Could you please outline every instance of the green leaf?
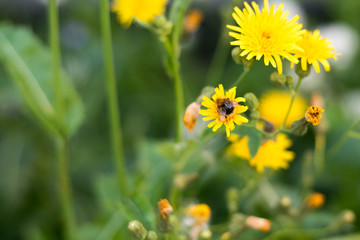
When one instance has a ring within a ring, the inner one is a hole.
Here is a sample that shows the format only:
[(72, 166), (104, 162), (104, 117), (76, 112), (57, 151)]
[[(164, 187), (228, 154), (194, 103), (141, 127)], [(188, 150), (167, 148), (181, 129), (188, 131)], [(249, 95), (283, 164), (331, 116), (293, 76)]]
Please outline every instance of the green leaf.
[(250, 152), (251, 158), (255, 157), (255, 156), (257, 153), (259, 147), (260, 147), (262, 140), (262, 135), (260, 131), (253, 127), (248, 126), (244, 125), (240, 125), (239, 127), (236, 127), (234, 131), (232, 132), (237, 134), (241, 137), (246, 136), (248, 137), (248, 145)]
[[(53, 132), (60, 134), (62, 130), (55, 111), (53, 107), (54, 97), (52, 82), (51, 59), (50, 51), (29, 29), (22, 27), (16, 27), (4, 23), (0, 25), (0, 60), (10, 76), (19, 89), (23, 96), (25, 101), (33, 113), (44, 127)], [(62, 70), (62, 87), (64, 90), (63, 103), (65, 111), (65, 134), (69, 135), (73, 134), (83, 121), (84, 111), (81, 100), (68, 76)]]

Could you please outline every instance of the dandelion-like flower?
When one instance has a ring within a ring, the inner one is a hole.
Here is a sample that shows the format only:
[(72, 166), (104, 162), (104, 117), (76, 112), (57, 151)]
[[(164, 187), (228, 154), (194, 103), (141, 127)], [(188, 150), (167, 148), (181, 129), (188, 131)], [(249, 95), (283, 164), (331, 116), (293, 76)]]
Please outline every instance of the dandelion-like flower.
[(152, 23), (152, 22), (156, 16), (164, 13), (167, 2), (167, 0), (114, 0), (112, 7), (112, 11), (117, 13), (120, 23), (127, 27), (130, 26), (134, 18), (136, 18), (141, 21), (147, 23)]
[(211, 214), (211, 210), (209, 206), (206, 204), (198, 204), (196, 205), (191, 206), (187, 208), (186, 209), (186, 213), (190, 215), (194, 218), (196, 225), (200, 226), (209, 221), (210, 219)]
[(236, 87), (231, 88), (230, 90), (225, 92), (222, 84), (219, 84), (219, 87), (215, 88), (215, 93), (212, 97), (212, 100), (205, 96), (204, 95), (202, 105), (208, 109), (199, 110), (201, 115), (207, 116), (202, 119), (206, 121), (210, 120), (214, 120), (207, 125), (215, 132), (224, 124), (226, 128), (227, 137), (231, 136), (229, 132), (235, 129), (235, 124), (240, 125), (243, 123), (247, 123), (248, 119), (239, 114), (245, 112), (248, 108), (247, 106), (239, 105), (238, 102), (245, 102), (245, 98), (241, 97), (236, 97)]
[(307, 122), (311, 123), (315, 126), (319, 124), (321, 120), (322, 116), (322, 114), (321, 113), (325, 111), (321, 108), (317, 106), (311, 105), (313, 106), (309, 106), (305, 114), (305, 118)]
[(313, 33), (306, 31), (300, 41), (296, 42), (298, 46), (304, 50), (300, 51), (294, 48), (294, 57), (300, 59), (302, 71), (307, 71), (308, 64), (313, 65), (316, 72), (319, 74), (320, 70), (319, 61), (323, 66), (326, 71), (330, 71), (330, 65), (327, 59), (332, 58), (337, 59), (336, 56), (340, 55), (332, 50), (335, 48), (331, 46), (331, 42), (327, 38), (323, 38), (320, 34), (319, 30), (315, 30)]
[[(277, 127), (281, 126), (285, 118), (287, 110), (288, 110), (291, 99), (291, 94), (287, 92), (278, 90), (270, 90), (261, 96), (259, 100), (259, 105), (258, 110), (262, 118), (263, 118), (272, 123)], [(303, 117), (303, 115), (307, 108), (307, 104), (305, 99), (298, 94), (295, 98), (294, 102), (286, 123), (286, 126), (289, 127), (291, 123)]]
[(233, 8), (235, 12), (232, 15), (238, 25), (239, 26), (226, 26), (230, 29), (237, 32), (231, 32), (228, 34), (238, 40), (231, 41), (231, 45), (237, 45), (243, 50), (239, 56), (247, 56), (248, 61), (254, 57), (259, 61), (264, 55), (264, 62), (267, 67), (270, 63), (274, 68), (278, 67), (278, 72), (282, 74), (282, 62), (281, 57), (285, 58), (291, 62), (298, 63), (298, 59), (291, 54), (294, 50), (301, 52), (302, 50), (296, 43), (301, 40), (301, 36), (304, 32), (301, 24), (297, 23), (299, 16), (297, 15), (289, 20), (287, 19), (288, 11), (283, 12), (283, 4), (280, 4), (279, 8), (275, 11), (275, 5), (269, 6), (268, 0), (264, 0), (264, 8), (260, 10), (258, 5), (254, 2), (252, 2), (252, 7), (246, 2), (244, 2), (245, 7), (242, 11), (237, 7)]
[(240, 139), (234, 141), (230, 146), (228, 150), (230, 153), (235, 155), (241, 158), (248, 160), (251, 166), (256, 167), (258, 172), (263, 172), (265, 167), (271, 168), (275, 170), (281, 169), (287, 169), (289, 166), (289, 162), (293, 160), (295, 156), (294, 152), (286, 150), (291, 146), (292, 142), (287, 137), (285, 134), (278, 134), (275, 139), (272, 139), (265, 142), (260, 146), (256, 155), (251, 159), (250, 151), (248, 147), (248, 137), (246, 136)]

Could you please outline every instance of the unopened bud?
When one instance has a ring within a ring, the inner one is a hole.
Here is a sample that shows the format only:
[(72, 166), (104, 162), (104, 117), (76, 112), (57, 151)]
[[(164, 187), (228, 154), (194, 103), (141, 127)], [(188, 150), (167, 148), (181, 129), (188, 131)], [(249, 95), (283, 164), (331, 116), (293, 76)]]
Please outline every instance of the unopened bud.
[(246, 56), (240, 56), (241, 54), (244, 50), (242, 50), (238, 47), (234, 47), (236, 48), (233, 48), (232, 53), (231, 51), (232, 57), (233, 59), (236, 64), (240, 64), (244, 65), (246, 69), (247, 69), (253, 65), (255, 61), (255, 58), (253, 58), (249, 60), (246, 59)]
[(302, 68), (301, 64), (299, 64), (301, 63), (297, 64), (295, 68), (295, 72), (300, 78), (304, 78), (308, 76), (310, 74), (311, 70), (311, 65), (309, 64), (307, 65), (307, 69), (304, 71)]
[(290, 207), (291, 205), (291, 199), (288, 197), (282, 197), (280, 201), (280, 205), (281, 207), (286, 209)]
[(294, 83), (294, 78), (290, 76), (287, 76), (286, 79), (286, 84), (290, 90), (291, 88), (292, 90), (292, 87)]
[(197, 179), (198, 175), (197, 173), (193, 173), (189, 174), (179, 174), (175, 176), (174, 182), (175, 186), (176, 186), (180, 189), (184, 189), (190, 183)]
[(259, 104), (259, 102), (255, 94), (251, 92), (244, 94), (244, 98), (246, 99), (246, 103), (250, 110), (256, 110)]
[(201, 104), (202, 101), (204, 96), (211, 98), (215, 91), (215, 88), (211, 86), (207, 86), (203, 88), (200, 95), (198, 97), (196, 101), (199, 104)]
[(258, 120), (260, 117), (260, 113), (257, 111), (251, 111), (250, 116), (251, 119)]
[(264, 232), (268, 232), (270, 230), (271, 226), (271, 221), (267, 219), (257, 217), (253, 216), (248, 216), (246, 220), (246, 225), (251, 228), (254, 229), (259, 230)]
[(199, 115), (200, 108), (200, 104), (193, 102), (187, 107), (183, 118), (183, 122), (190, 132), (194, 127)]
[(144, 227), (139, 221), (135, 220), (133, 221), (131, 221), (128, 225), (128, 229), (132, 235), (135, 239), (136, 240), (145, 240), (147, 235), (147, 231)]
[(270, 77), (271, 82), (273, 82), (274, 83), (282, 86), (286, 84), (287, 80), (286, 82), (287, 78), (286, 75), (282, 74), (277, 73), (279, 72), (273, 72)]
[(146, 240), (157, 240), (158, 239), (157, 234), (153, 231), (149, 231), (147, 235)]
[(208, 229), (205, 229), (201, 231), (200, 236), (200, 240), (210, 240), (212, 236), (212, 232)]
[(160, 15), (155, 18), (153, 23), (155, 28), (156, 33), (158, 34), (159, 38), (161, 41), (165, 41), (167, 35), (168, 35), (171, 33), (173, 26), (172, 22), (167, 20), (165, 16), (164, 15)]
[(229, 232), (225, 232), (225, 233), (221, 235), (220, 240), (230, 240), (231, 238), (231, 233)]
[(342, 213), (342, 218), (345, 223), (352, 223), (356, 220), (356, 216), (354, 212), (350, 210), (344, 210)]
[(305, 205), (309, 208), (315, 209), (318, 208), (322, 207), (325, 201), (325, 195), (321, 193), (314, 193), (310, 195), (309, 195), (305, 201)]
[(203, 14), (200, 10), (194, 9), (193, 9), (189, 11), (189, 12), (186, 16), (184, 24), (184, 30), (188, 33), (192, 33), (196, 31), (199, 27), (203, 19)]
[(308, 129), (309, 123), (305, 118), (301, 118), (301, 119), (296, 121), (291, 124), (291, 129), (290, 131), (296, 136), (301, 136), (305, 135)]

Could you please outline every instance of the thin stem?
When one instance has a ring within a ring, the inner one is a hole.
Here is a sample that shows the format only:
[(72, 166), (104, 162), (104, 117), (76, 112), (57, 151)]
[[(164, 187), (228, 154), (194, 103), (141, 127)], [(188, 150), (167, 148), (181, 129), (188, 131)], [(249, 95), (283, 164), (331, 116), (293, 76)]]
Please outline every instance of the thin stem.
[(238, 86), (244, 79), (247, 74), (250, 70), (250, 67), (248, 67), (244, 66), (244, 70), (239, 76), (235, 82), (234, 81), (233, 87)]
[(50, 41), (52, 57), (52, 71), (53, 85), (55, 96), (55, 109), (57, 114), (57, 118), (60, 125), (60, 129), (64, 130), (63, 129), (64, 125), (64, 114), (63, 95), (61, 79), (61, 59), (59, 39), (58, 18), (58, 9), (57, 5), (56, 0), (50, 0), (49, 5), (49, 11), (50, 33)]
[(327, 159), (328, 159), (332, 158), (335, 153), (341, 148), (348, 138), (349, 137), (352, 135), (352, 131), (360, 124), (360, 118), (358, 119), (357, 119), (343, 135), (330, 149), (328, 152), (327, 156), (326, 154)]
[(63, 97), (61, 77), (61, 60), (59, 40), (58, 15), (58, 9), (56, 0), (50, 0), (48, 9), (50, 28), (50, 41), (52, 56), (52, 63), (53, 85), (55, 96), (55, 108), (60, 131), (58, 136), (55, 137), (56, 143), (57, 167), (60, 190), (62, 210), (63, 217), (65, 228), (66, 239), (72, 240), (77, 238), (76, 233), (76, 222), (73, 204), (72, 203), (70, 179), (68, 169), (68, 150), (65, 130)]
[(299, 89), (301, 83), (303, 79), (303, 77), (299, 77), (297, 84), (294, 91), (293, 90), (292, 95), (289, 107), (284, 120), (282, 124), (281, 129), (285, 129), (287, 121), (293, 105), (296, 95)]
[(116, 86), (115, 75), (113, 60), (110, 25), (109, 6), (108, 0), (101, 0), (101, 24), (102, 28), (103, 48), (104, 59), (105, 63), (106, 77), (106, 83), (109, 117), (110, 125), (110, 129), (113, 151), (115, 163), (117, 171), (117, 175), (121, 191), (123, 195), (128, 198), (127, 177), (123, 147), (122, 133), (120, 119), (120, 115), (118, 103), (118, 95)]
[(72, 203), (71, 191), (69, 175), (68, 170), (68, 149), (66, 140), (62, 137), (57, 137), (56, 140), (57, 160), (57, 164), (58, 178), (60, 183), (60, 187), (62, 210), (63, 218), (65, 227), (65, 231), (66, 239), (71, 240), (77, 239), (76, 234), (76, 223), (74, 209)]
[(314, 162), (315, 168), (317, 172), (319, 172), (323, 169), (325, 156), (326, 138), (324, 131), (320, 130), (316, 132), (315, 139), (315, 143)]
[(174, 70), (173, 68), (174, 78), (174, 90), (176, 101), (176, 141), (179, 142), (182, 140), (183, 125), (182, 120), (182, 116), (184, 108), (183, 90), (183, 86), (179, 71), (179, 67), (175, 59), (173, 60), (173, 64)]

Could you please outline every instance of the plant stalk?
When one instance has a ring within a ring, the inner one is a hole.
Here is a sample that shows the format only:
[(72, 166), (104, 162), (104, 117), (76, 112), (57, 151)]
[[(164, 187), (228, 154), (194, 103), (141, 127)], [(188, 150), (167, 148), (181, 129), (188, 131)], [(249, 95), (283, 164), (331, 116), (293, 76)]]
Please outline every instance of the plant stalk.
[(119, 106), (117, 100), (118, 102), (118, 95), (116, 85), (114, 66), (113, 59), (111, 37), (110, 21), (109, 10), (109, 4), (108, 0), (101, 0), (101, 25), (102, 29), (103, 49), (104, 59), (105, 63), (106, 79), (106, 86), (107, 94), (108, 106), (110, 121), (110, 129), (114, 158), (117, 171), (117, 175), (119, 183), (120, 188), (123, 196), (128, 197), (129, 195), (128, 191), (127, 176), (123, 146), (122, 132), (121, 127)]
[(303, 79), (303, 77), (299, 77), (299, 78), (294, 91), (292, 91), (292, 95), (289, 107), (284, 120), (280, 129), (285, 129), (286, 127), (286, 123), (288, 119), (290, 113), (296, 96), (298, 92), (300, 85)]

